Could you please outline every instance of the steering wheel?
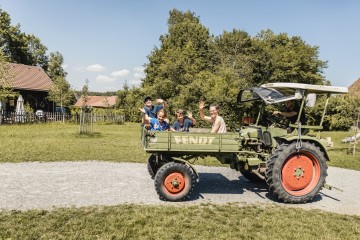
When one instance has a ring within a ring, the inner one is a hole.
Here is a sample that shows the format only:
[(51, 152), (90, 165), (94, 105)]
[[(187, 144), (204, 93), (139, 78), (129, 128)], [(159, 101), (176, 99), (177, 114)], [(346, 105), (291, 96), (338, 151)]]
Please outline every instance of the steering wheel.
[(283, 118), (276, 115), (269, 115), (268, 114), (267, 119), (271, 124), (268, 125), (272, 125), (276, 127), (283, 128), (287, 128), (287, 125), (283, 122)]

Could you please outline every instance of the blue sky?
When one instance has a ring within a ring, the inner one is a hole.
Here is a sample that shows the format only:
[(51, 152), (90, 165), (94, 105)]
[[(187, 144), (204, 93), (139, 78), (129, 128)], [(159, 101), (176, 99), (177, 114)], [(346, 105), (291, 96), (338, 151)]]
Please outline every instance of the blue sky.
[(320, 46), (320, 59), (328, 62), (328, 67), (324, 72), (325, 77), (334, 85), (349, 87), (360, 75), (360, 1), (354, 0), (337, 1), (333, 0), (304, 0), (300, 1), (290, 0), (254, 0), (250, 1), (234, 0), (217, 1), (213, 0), (152, 0), (130, 0), (126, 1), (102, 0), (1, 0), (0, 8), (9, 13), (12, 20), (12, 25), (20, 23), (22, 32), (32, 33), (41, 39), (42, 43), (48, 48), (49, 52), (59, 51), (64, 56), (64, 67), (67, 74), (67, 79), (75, 89), (80, 90), (88, 78), (90, 90), (102, 92), (121, 90), (125, 81), (132, 85), (138, 85), (143, 75), (143, 66), (147, 61), (147, 57), (155, 46), (160, 46), (159, 37), (167, 32), (167, 20), (169, 16), (169, 11), (175, 8), (182, 11), (190, 10), (200, 17), (200, 21), (215, 36), (234, 29), (238, 29), (248, 32), (252, 37), (264, 29), (272, 29), (276, 34), (285, 32), (290, 36), (299, 36), (310, 45)]

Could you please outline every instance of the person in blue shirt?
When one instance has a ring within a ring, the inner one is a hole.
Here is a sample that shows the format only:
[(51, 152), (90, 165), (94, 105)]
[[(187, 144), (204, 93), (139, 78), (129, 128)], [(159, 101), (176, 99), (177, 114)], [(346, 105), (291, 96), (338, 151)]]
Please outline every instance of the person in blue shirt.
[(165, 109), (169, 106), (168, 105), (163, 99), (157, 99), (154, 101), (158, 104), (154, 105), (153, 104), (152, 97), (148, 96), (144, 98), (144, 109), (146, 114), (151, 118), (157, 118), (157, 114), (159, 110), (164, 109)]
[(175, 131), (184, 132), (189, 132), (189, 128), (192, 127), (196, 126), (196, 121), (193, 117), (191, 112), (188, 112), (187, 115), (188, 118), (184, 118), (184, 112), (182, 109), (178, 109), (176, 112), (176, 114), (177, 120), (173, 123), (173, 127), (172, 127)]
[(142, 121), (146, 124), (150, 124), (149, 125), (150, 130), (161, 131), (174, 131), (174, 130), (167, 121), (164, 120), (167, 119), (167, 116), (164, 110), (164, 109), (159, 110), (157, 114), (157, 118), (152, 118), (150, 117), (146, 114), (144, 109), (142, 109), (143, 115)]

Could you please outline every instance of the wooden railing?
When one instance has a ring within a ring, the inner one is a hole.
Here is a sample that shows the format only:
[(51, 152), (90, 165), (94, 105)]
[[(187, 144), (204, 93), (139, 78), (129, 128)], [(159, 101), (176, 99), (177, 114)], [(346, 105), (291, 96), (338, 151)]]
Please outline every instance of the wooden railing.
[[(14, 124), (33, 123), (56, 122), (67, 122), (80, 123), (80, 114), (65, 114), (57, 112), (46, 112), (42, 115), (37, 115), (34, 113), (29, 113), (21, 112), (23, 113), (14, 112), (10, 112), (2, 111), (0, 114), (0, 124)], [(103, 122), (117, 124), (123, 124), (125, 121), (125, 116), (123, 115), (112, 114), (106, 115), (92, 114), (92, 120), (94, 123), (99, 122), (99, 123)]]

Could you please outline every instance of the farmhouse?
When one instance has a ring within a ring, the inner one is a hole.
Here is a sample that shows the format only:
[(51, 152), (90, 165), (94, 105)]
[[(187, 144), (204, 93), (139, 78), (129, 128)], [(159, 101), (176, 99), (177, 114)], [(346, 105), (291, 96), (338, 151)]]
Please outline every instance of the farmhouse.
[(349, 93), (354, 94), (356, 96), (360, 97), (360, 78), (359, 78), (347, 89), (349, 89)]
[[(8, 70), (9, 76), (7, 80), (13, 90), (21, 95), (23, 99), (25, 104), (28, 102), (32, 109), (36, 110), (40, 109), (48, 112), (53, 110), (53, 102), (47, 100), (49, 90), (53, 83), (49, 77), (42, 68), (35, 66), (31, 66), (20, 64), (10, 63), (6, 66), (8, 66)], [(2, 109), (9, 112), (14, 111), (18, 98), (13, 99), (8, 99), (2, 102)]]
[(85, 105), (83, 97), (80, 97), (77, 101), (74, 106), (77, 107), (82, 107), (86, 105), (90, 107), (97, 108), (112, 108), (115, 106), (117, 98), (117, 96), (89, 96), (88, 95), (86, 104)]

